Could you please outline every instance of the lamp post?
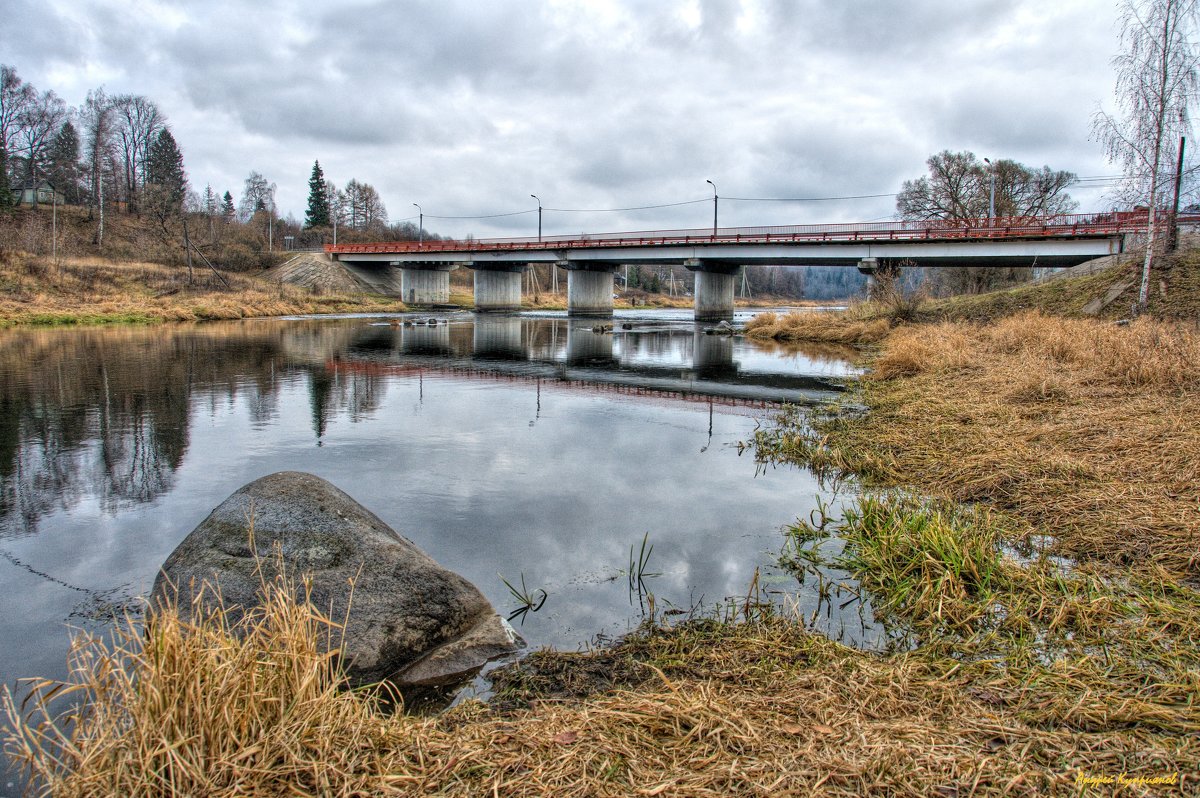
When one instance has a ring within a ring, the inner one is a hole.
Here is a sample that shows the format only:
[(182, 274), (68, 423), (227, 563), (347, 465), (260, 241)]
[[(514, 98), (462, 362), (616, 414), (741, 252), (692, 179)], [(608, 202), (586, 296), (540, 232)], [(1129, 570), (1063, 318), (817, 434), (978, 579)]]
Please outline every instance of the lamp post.
[(538, 241), (542, 241), (542, 206), (540, 200), (537, 195), (531, 194), (530, 196), (538, 202)]
[(419, 246), (423, 246), (423, 211), (420, 205), (416, 203), (411, 203), (418, 208), (419, 214)]
[(988, 164), (990, 177), (989, 202), (989, 225), (991, 225), (995, 215), (995, 167), (988, 158), (983, 158), (984, 162)]
[(713, 229), (713, 236), (717, 236), (718, 222), (718, 202), (719, 198), (717, 193), (717, 189), (714, 182), (706, 179), (706, 182), (712, 186), (714, 194), (713, 196), (714, 206)]

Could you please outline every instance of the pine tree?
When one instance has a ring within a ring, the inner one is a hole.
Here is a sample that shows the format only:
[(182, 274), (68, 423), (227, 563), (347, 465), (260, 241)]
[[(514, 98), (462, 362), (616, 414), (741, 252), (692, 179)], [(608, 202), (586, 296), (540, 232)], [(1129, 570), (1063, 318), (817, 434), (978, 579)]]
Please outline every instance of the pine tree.
[(235, 218), (236, 210), (231, 192), (227, 190), (223, 195), (221, 209), (221, 215), (227, 223)]
[(315, 161), (309, 183), (310, 191), (304, 227), (308, 229), (316, 227), (324, 227), (330, 225), (330, 212), (325, 182), (319, 161)]
[(182, 209), (182, 204), (187, 191), (187, 178), (183, 166), (183, 157), (169, 129), (164, 128), (152, 144), (149, 151), (147, 166), (148, 183), (156, 187), (159, 193), (161, 202), (171, 209)]

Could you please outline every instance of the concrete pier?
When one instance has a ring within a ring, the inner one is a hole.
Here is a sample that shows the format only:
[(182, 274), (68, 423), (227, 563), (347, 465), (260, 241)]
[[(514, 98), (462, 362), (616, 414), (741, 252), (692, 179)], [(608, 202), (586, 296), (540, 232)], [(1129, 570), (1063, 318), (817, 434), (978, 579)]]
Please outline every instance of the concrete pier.
[(446, 304), (449, 300), (449, 273), (455, 266), (446, 264), (404, 264), (400, 266), (401, 276), (401, 298), (405, 303), (418, 306), (423, 305)]
[(520, 309), (522, 276), (525, 266), (521, 264), (499, 269), (487, 269), (474, 267), (474, 309), (478, 312), (512, 312)]
[(611, 317), (613, 313), (614, 266), (603, 266), (599, 269), (570, 268), (568, 272), (568, 316)]
[(522, 319), (518, 317), (490, 316), (481, 316), (474, 319), (473, 332), (473, 353), (475, 357), (490, 359), (513, 360), (524, 360), (528, 358), (522, 337)]
[(733, 336), (727, 335), (705, 334), (703, 325), (697, 325), (693, 338), (693, 353), (692, 366), (695, 373), (701, 377), (728, 377), (737, 375), (737, 367), (733, 359)]
[(450, 324), (440, 323), (435, 326), (418, 325), (398, 328), (399, 341), (399, 353), (406, 355), (412, 355), (446, 357), (451, 355), (450, 340)]
[(723, 263), (711, 263), (694, 259), (685, 261), (684, 266), (695, 273), (695, 287), (694, 318), (696, 322), (732, 320), (734, 315), (734, 299), (735, 279), (740, 270), (740, 266)]
[(599, 365), (611, 365), (614, 361), (612, 332), (604, 333), (593, 331), (593, 324), (585, 321), (572, 321), (568, 324), (566, 362), (570, 365), (576, 366)]

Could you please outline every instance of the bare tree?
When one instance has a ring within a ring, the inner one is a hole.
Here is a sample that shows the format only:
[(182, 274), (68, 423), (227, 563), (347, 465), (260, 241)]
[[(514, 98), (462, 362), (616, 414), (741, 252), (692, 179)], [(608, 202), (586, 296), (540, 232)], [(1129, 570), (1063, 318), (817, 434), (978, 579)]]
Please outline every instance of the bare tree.
[(1072, 172), (1051, 170), (1047, 165), (1038, 170), (1005, 158), (989, 165), (981, 161), (970, 151), (954, 153), (946, 150), (927, 159), (928, 175), (915, 180), (905, 181), (897, 199), (897, 210), (902, 219), (925, 221), (933, 220), (966, 221), (987, 218), (992, 204), (997, 217), (1027, 217), (1051, 215), (1070, 212), (1078, 205), (1065, 191), (1077, 178)]
[[(49, 148), (67, 116), (67, 105), (52, 91), (47, 91), (39, 95), (35, 95), (18, 116), (18, 145), (24, 159), (24, 178), (35, 183), (39, 172), (45, 173)], [(33, 195), (33, 204), (36, 209), (38, 192), (34, 190)]]
[(9, 203), (10, 196), (7, 190), (8, 178), (9, 157), (16, 147), (19, 128), (19, 120), (25, 109), (36, 97), (34, 88), (20, 79), (14, 67), (0, 64), (0, 187), (4, 187), (4, 195), (0, 197), (0, 207)]
[[(951, 152), (946, 150), (927, 159), (928, 174), (916, 180), (905, 181), (896, 201), (897, 212), (903, 219), (924, 222), (942, 220), (956, 224), (978, 224), (992, 213), (999, 218), (1015, 220), (1068, 213), (1078, 206), (1065, 190), (1077, 179), (1072, 172), (1052, 170), (1047, 165), (1038, 170), (1008, 159), (985, 163), (978, 160), (973, 152)], [(943, 267), (932, 272), (932, 282), (937, 290), (947, 293), (977, 293), (1028, 279), (1032, 271), (1027, 267), (999, 268), (993, 267)]]
[(352, 179), (345, 185), (344, 202), (347, 219), (347, 226), (359, 230), (378, 229), (387, 225), (387, 211), (377, 190), (369, 184)]
[(244, 182), (244, 188), (241, 200), (239, 204), (239, 215), (243, 222), (249, 222), (256, 213), (273, 208), (276, 185), (270, 182), (260, 173), (253, 170)]
[(1148, 225), (1138, 306), (1144, 307), (1148, 301), (1150, 272), (1160, 224), (1159, 208), (1165, 170), (1176, 160), (1176, 139), (1190, 130), (1189, 104), (1196, 98), (1198, 53), (1192, 40), (1197, 24), (1197, 0), (1125, 0), (1120, 41), (1124, 49), (1112, 62), (1117, 72), (1116, 94), (1118, 109), (1116, 117), (1101, 108), (1094, 117), (1093, 128), (1112, 160), (1121, 163), (1125, 174), (1123, 196), (1148, 207)]
[(146, 184), (149, 148), (166, 125), (166, 119), (154, 102), (141, 95), (119, 95), (112, 100), (116, 122), (115, 138), (122, 168), (122, 189), (130, 212), (138, 211), (138, 199), (141, 188)]
[(89, 92), (84, 104), (79, 111), (80, 122), (84, 132), (85, 146), (91, 189), (91, 198), (89, 208), (97, 208), (99, 212), (99, 222), (96, 239), (97, 246), (102, 248), (104, 229), (104, 186), (106, 177), (114, 161), (112, 142), (113, 132), (113, 106), (103, 87)]

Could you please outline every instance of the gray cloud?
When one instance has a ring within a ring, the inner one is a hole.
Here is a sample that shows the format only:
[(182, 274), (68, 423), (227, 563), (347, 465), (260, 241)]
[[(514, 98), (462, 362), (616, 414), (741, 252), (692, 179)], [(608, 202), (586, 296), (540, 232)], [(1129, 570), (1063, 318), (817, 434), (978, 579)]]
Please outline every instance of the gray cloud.
[[(77, 104), (91, 87), (144, 94), (156, 100), (171, 119), (193, 182), (237, 193), (251, 168), (278, 183), (280, 208), (302, 215), (312, 159), (338, 184), (354, 177), (376, 185), (395, 219), (405, 218), (415, 200), (433, 215), (454, 216), (524, 210), (536, 192), (548, 207), (624, 207), (705, 198), (710, 178), (730, 197), (823, 196), (889, 193), (924, 170), (925, 157), (943, 149), (965, 149), (1093, 175), (1113, 172), (1087, 134), (1091, 113), (1111, 93), (1115, 11), (1084, 0), (1047, 5), (1033, 0), (963, 4), (939, 0), (830, 4), (814, 0), (694, 0), (668, 4), (638, 0), (610, 3), (361, 2), (334, 7), (301, 0), (141, 3), (135, 12), (110, 0), (16, 0), (0, 39), (0, 49), (26, 79)], [(876, 219), (893, 212), (891, 198), (814, 205), (727, 203), (722, 223), (758, 224)], [(705, 225), (703, 205), (603, 214), (548, 214), (548, 228), (568, 231)], [(432, 228), (452, 235), (525, 233), (530, 219), (520, 216), (494, 220), (441, 221)]]

